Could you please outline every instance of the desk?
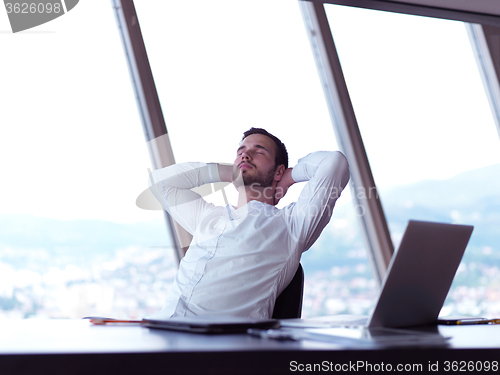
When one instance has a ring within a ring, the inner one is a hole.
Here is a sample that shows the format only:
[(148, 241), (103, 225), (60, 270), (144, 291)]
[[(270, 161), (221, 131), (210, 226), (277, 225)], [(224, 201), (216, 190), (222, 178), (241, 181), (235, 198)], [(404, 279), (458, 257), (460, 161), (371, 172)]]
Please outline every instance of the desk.
[[(436, 348), (393, 348), (389, 349), (365, 348), (359, 350), (333, 343), (310, 341), (278, 341), (261, 339), (242, 334), (222, 335), (203, 335), (150, 329), (138, 326), (93, 326), (86, 320), (2, 320), (0, 324), (0, 374), (30, 375), (45, 374), (145, 374), (265, 374), (322, 373), (327, 371), (306, 371), (308, 365), (324, 369), (342, 365), (351, 372), (363, 373), (371, 364), (373, 372), (385, 373), (390, 365), (395, 373), (398, 365), (411, 366), (419, 373), (429, 373), (429, 365), (443, 374), (446, 366), (460, 366), (460, 360), (467, 365), (484, 366), (485, 362), (500, 361), (500, 325), (490, 326), (483, 325), (469, 326), (437, 326), (442, 335), (452, 337), (449, 346)], [(500, 369), (487, 371), (467, 371), (467, 373), (490, 374), (500, 374)]]

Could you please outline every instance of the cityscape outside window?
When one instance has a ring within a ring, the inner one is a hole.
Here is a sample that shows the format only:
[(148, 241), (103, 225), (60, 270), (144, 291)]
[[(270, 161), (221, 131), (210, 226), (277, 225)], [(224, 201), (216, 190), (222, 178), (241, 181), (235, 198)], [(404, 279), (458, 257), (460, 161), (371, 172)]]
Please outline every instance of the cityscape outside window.
[[(3, 177), (0, 198), (0, 318), (80, 318), (90, 315), (122, 317), (138, 317), (161, 309), (176, 267), (163, 216), (159, 211), (146, 211), (138, 208), (134, 202), (147, 183), (147, 169), (150, 163), (125, 59), (111, 4), (106, 1), (83, 1), (69, 13), (47, 24), (16, 34), (2, 33), (2, 68), (0, 72), (2, 109), (0, 113), (0, 154)], [(9, 25), (6, 13), (0, 12), (0, 30), (9, 30)]]

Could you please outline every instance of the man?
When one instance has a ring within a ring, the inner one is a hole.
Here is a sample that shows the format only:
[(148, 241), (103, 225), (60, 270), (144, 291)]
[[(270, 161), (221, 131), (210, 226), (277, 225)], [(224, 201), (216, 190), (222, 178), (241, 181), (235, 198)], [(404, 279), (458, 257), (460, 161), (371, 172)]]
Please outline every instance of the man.
[[(259, 318), (268, 318), (272, 316), (275, 300), (292, 279), (298, 267), (302, 252), (310, 248), (329, 221), (336, 201), (349, 180), (348, 162), (341, 152), (315, 152), (301, 159), (294, 168), (288, 168), (288, 155), (285, 147), (280, 140), (263, 129), (252, 128), (245, 133), (237, 151), (233, 165), (194, 163), (177, 164), (152, 172), (149, 186), (156, 197), (179, 224), (193, 235), (193, 240), (182, 261), (164, 306), (158, 317), (188, 316), (214, 314)], [(190, 189), (214, 182), (232, 182), (238, 191), (237, 206), (220, 207), (207, 202)], [(275, 206), (293, 183), (308, 181), (296, 202), (278, 210)]]

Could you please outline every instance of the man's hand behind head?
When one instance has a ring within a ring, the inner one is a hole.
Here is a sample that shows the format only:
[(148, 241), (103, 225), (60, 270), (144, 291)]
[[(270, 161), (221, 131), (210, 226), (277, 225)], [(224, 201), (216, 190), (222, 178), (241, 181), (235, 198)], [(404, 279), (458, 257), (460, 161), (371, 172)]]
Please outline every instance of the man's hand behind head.
[(284, 197), (287, 192), (288, 188), (295, 183), (295, 182), (292, 177), (292, 169), (294, 168), (289, 168), (285, 170), (285, 171), (282, 178), (281, 179), (278, 183), (276, 187), (275, 194), (275, 206), (280, 200), (280, 199)]

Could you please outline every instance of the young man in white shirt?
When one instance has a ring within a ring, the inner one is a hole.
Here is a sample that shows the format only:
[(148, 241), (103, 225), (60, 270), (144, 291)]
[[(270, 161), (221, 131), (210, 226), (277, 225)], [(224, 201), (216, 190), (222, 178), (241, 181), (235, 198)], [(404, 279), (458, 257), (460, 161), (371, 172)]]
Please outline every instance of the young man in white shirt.
[[(227, 315), (256, 318), (268, 318), (272, 316), (275, 300), (292, 279), (298, 267), (302, 253), (311, 247), (329, 221), (336, 201), (349, 180), (349, 172), (347, 160), (341, 152), (316, 152), (301, 158), (295, 167), (288, 169), (288, 155), (285, 147), (280, 140), (263, 129), (252, 128), (244, 134), (232, 165), (212, 163), (186, 163), (173, 165), (153, 172), (150, 176), (150, 189), (162, 205), (183, 228), (194, 236), (191, 244), (180, 264), (178, 271), (163, 308), (157, 317), (205, 315)], [(190, 189), (214, 182), (232, 182), (239, 192), (237, 206), (215, 206)], [(308, 180), (297, 201), (281, 209), (274, 207), (292, 184)]]

